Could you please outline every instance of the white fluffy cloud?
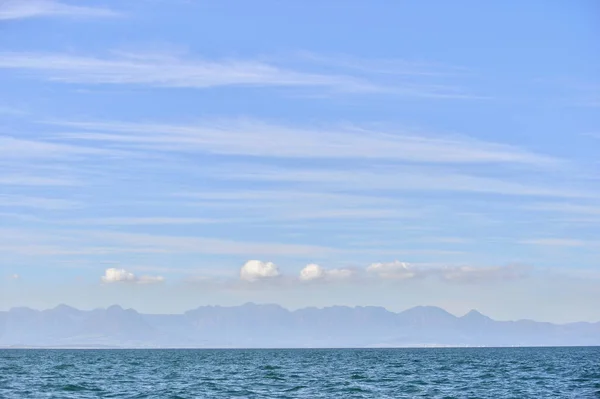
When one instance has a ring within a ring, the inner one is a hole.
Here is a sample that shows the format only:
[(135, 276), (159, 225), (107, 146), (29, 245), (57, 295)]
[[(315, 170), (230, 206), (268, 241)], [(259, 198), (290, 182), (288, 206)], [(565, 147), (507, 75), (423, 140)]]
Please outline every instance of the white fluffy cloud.
[(322, 267), (317, 264), (309, 264), (301, 270), (300, 275), (300, 280), (305, 281), (309, 281), (323, 278), (325, 276), (325, 272)]
[(353, 271), (348, 269), (333, 269), (327, 270), (323, 268), (317, 264), (309, 264), (300, 271), (300, 275), (299, 277), (301, 281), (312, 281), (326, 279), (342, 279), (350, 277), (353, 275)]
[(105, 270), (105, 274), (101, 278), (103, 282), (109, 283), (125, 281), (135, 281), (135, 275), (123, 269), (110, 268)]
[(106, 283), (129, 282), (144, 284), (163, 282), (164, 278), (161, 276), (150, 276), (146, 275), (138, 277), (132, 273), (125, 270), (125, 269), (110, 268), (105, 270), (105, 274), (101, 278), (102, 281)]
[(375, 274), (381, 277), (386, 278), (409, 279), (417, 276), (417, 271), (414, 267), (409, 264), (404, 262), (394, 261), (395, 262), (383, 263), (376, 263), (372, 264), (367, 268), (367, 272), (370, 273)]
[(280, 273), (277, 267), (274, 263), (270, 262), (264, 262), (257, 260), (250, 260), (245, 263), (242, 267), (240, 271), (240, 278), (245, 281), (256, 281), (261, 279), (277, 277)]

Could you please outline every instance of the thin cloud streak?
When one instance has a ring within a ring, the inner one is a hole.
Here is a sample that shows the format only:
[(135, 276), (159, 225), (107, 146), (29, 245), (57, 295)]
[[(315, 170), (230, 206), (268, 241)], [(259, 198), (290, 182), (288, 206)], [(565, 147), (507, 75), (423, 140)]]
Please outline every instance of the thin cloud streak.
[(110, 9), (102, 8), (71, 5), (57, 1), (47, 0), (9, 0), (0, 3), (0, 20), (15, 20), (44, 17), (59, 17), (82, 18), (92, 18), (115, 17), (120, 14)]
[(435, 277), (444, 281), (463, 284), (482, 283), (487, 283), (517, 280), (527, 277), (532, 268), (522, 265), (492, 266), (482, 266), (478, 267), (470, 266), (437, 266), (413, 264), (404, 262), (395, 261), (387, 263), (375, 263), (370, 265), (366, 270), (369, 274), (388, 280), (408, 280)]
[(354, 70), (370, 74), (393, 75), (407, 76), (442, 77), (464, 75), (468, 70), (462, 67), (451, 66), (428, 62), (419, 62), (406, 60), (388, 59), (364, 59), (342, 54), (338, 54), (334, 56), (330, 56), (303, 51), (293, 54), (298, 60), (316, 64), (321, 64), (330, 67), (337, 67), (343, 69)]
[(224, 179), (246, 181), (289, 183), (307, 185), (314, 190), (334, 190), (357, 191), (381, 190), (408, 191), (440, 191), (520, 196), (570, 198), (594, 198), (599, 197), (600, 193), (579, 189), (579, 190), (554, 187), (535, 186), (526, 182), (513, 181), (496, 178), (475, 176), (458, 173), (453, 173), (440, 169), (423, 169), (403, 167), (373, 168), (367, 171), (361, 170), (304, 169), (294, 168), (272, 168), (254, 167), (250, 165), (240, 166), (226, 171), (220, 169), (209, 172), (214, 176), (219, 176)]
[(575, 204), (567, 203), (539, 203), (524, 207), (526, 209), (536, 211), (554, 212), (558, 213), (583, 215), (600, 216), (600, 206), (588, 205)]
[(0, 176), (0, 185), (15, 186), (74, 186), (80, 183), (72, 179), (42, 176), (38, 176), (26, 174), (7, 174), (9, 175)]
[(357, 195), (325, 192), (316, 192), (293, 190), (275, 190), (233, 191), (221, 191), (198, 193), (177, 193), (175, 197), (193, 200), (192, 202), (185, 202), (185, 206), (199, 207), (203, 209), (224, 210), (231, 214), (236, 211), (244, 213), (237, 221), (244, 222), (262, 223), (275, 220), (279, 221), (341, 219), (373, 219), (386, 220), (411, 219), (420, 217), (423, 212), (422, 207), (417, 208), (394, 199), (363, 195)]
[(202, 152), (225, 155), (237, 155), (278, 158), (382, 159), (411, 162), (438, 163), (478, 163), (523, 164), (541, 166), (559, 165), (559, 160), (527, 151), (512, 146), (475, 140), (464, 137), (441, 137), (390, 129), (382, 131), (353, 126), (300, 128), (275, 125), (253, 120), (228, 121), (190, 125), (174, 125), (139, 123), (99, 122), (80, 122), (58, 121), (56, 125), (85, 130), (85, 133), (58, 133), (58, 139), (101, 142), (129, 149), (184, 152)]
[(220, 219), (197, 218), (191, 217), (160, 217), (154, 216), (152, 217), (112, 217), (89, 219), (83, 219), (70, 222), (73, 224), (98, 225), (130, 226), (170, 225), (184, 225), (207, 224), (221, 223), (225, 221)]
[(423, 75), (412, 73), (411, 79), (402, 81), (380, 78), (387, 75), (376, 69), (366, 73), (348, 67), (337, 73), (313, 71), (314, 67), (302, 71), (297, 65), (289, 66), (290, 62), (282, 63), (236, 59), (214, 60), (183, 58), (179, 55), (126, 52), (115, 52), (109, 57), (88, 56), (54, 53), (32, 53), (6, 52), (0, 54), (0, 68), (37, 72), (40, 77), (59, 82), (69, 83), (126, 85), (141, 85), (166, 88), (187, 88), (202, 89), (223, 86), (308, 88), (321, 89), (323, 93), (343, 93), (382, 94), (414, 98), (448, 100), (477, 100), (486, 98), (472, 94), (459, 87), (445, 84), (422, 81)]
[(79, 208), (83, 205), (76, 201), (59, 198), (50, 198), (27, 196), (0, 195), (0, 207), (23, 208), (30, 208), (59, 211), (70, 210), (75, 208)]
[[(540, 246), (563, 247), (581, 247), (589, 245), (590, 243), (584, 240), (565, 238), (541, 238), (539, 239), (534, 239), (524, 240), (520, 241), (521, 244), (534, 245)], [(595, 244), (598, 245), (598, 243)]]
[(39, 140), (18, 139), (13, 137), (5, 136), (0, 136), (0, 157), (2, 161), (15, 160), (27, 160), (54, 159), (65, 160), (69, 158), (78, 157), (80, 158), (95, 155), (113, 156), (126, 155), (123, 151), (73, 145), (73, 144), (51, 142)]
[(198, 60), (186, 60), (167, 55), (139, 54), (128, 54), (122, 53), (118, 56), (110, 58), (89, 57), (63, 54), (41, 53), (0, 53), (0, 68), (36, 71), (42, 76), (54, 81), (69, 83), (147, 85), (157, 87), (184, 87), (200, 89), (222, 86), (320, 87), (347, 92), (379, 92), (387, 89), (352, 77), (299, 72), (255, 61), (237, 60), (216, 61)]
[(227, 255), (310, 256), (326, 255), (340, 252), (340, 249), (313, 245), (289, 244), (274, 242), (262, 242), (240, 241), (193, 236), (161, 235), (138, 233), (120, 232), (108, 230), (80, 230), (54, 229), (51, 234), (25, 230), (14, 231), (10, 230), (0, 231), (0, 238), (4, 244), (1, 250), (8, 254), (10, 252), (25, 255), (35, 255), (106, 254), (141, 253)]

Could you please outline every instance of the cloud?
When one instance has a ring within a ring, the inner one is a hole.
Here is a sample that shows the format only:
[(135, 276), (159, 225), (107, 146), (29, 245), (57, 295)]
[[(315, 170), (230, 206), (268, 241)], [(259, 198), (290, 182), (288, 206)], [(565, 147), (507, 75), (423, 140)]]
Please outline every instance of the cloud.
[(303, 51), (295, 54), (299, 59), (318, 64), (322, 64), (331, 67), (339, 67), (345, 69), (356, 70), (361, 72), (388, 75), (421, 76), (452, 76), (463, 75), (468, 71), (464, 68), (433, 63), (418, 62), (394, 59), (363, 59), (341, 54), (330, 56)]
[(73, 186), (78, 183), (72, 179), (43, 176), (38, 176), (27, 174), (9, 174), (0, 176), (0, 185), (25, 186)]
[(5, 0), (0, 5), (0, 20), (11, 20), (41, 17), (50, 17), (54, 16), (61, 17), (113, 17), (119, 14), (109, 9), (80, 6), (71, 5), (57, 1), (47, 0)]
[(108, 218), (88, 219), (84, 219), (73, 222), (74, 224), (97, 225), (132, 226), (163, 225), (183, 225), (206, 224), (211, 224), (220, 222), (222, 220), (216, 219), (185, 217), (106, 217)]
[(462, 283), (477, 283), (494, 282), (515, 280), (527, 277), (528, 273), (531, 268), (521, 265), (508, 265), (506, 266), (482, 267), (471, 267), (467, 266), (457, 267), (449, 267), (442, 270), (441, 273), (443, 280)]
[(536, 245), (540, 246), (563, 247), (580, 247), (585, 246), (590, 243), (584, 240), (565, 238), (542, 238), (540, 239), (534, 239), (524, 240), (520, 241), (521, 244)]
[(15, 273), (15, 274), (8, 275), (7, 278), (7, 279), (12, 280), (19, 280), (21, 278), (20, 275)]
[(105, 283), (111, 283), (126, 282), (144, 284), (150, 284), (163, 282), (165, 279), (161, 276), (153, 276), (145, 275), (138, 277), (132, 273), (125, 270), (125, 269), (109, 268), (105, 270), (105, 274), (100, 279)]
[(13, 229), (0, 229), (0, 250), (11, 253), (28, 256), (81, 254), (94, 255), (145, 253), (147, 254), (164, 254), (185, 253), (223, 255), (262, 255), (299, 256), (337, 253), (339, 249), (297, 244), (285, 244), (273, 242), (250, 242), (226, 240), (190, 236), (160, 235), (121, 232), (106, 230), (79, 230), (53, 229), (52, 234), (42, 233), (38, 230), (26, 229), (19, 230)]
[(573, 204), (567, 203), (539, 203), (535, 204), (523, 206), (523, 208), (530, 210), (539, 211), (544, 211), (561, 213), (570, 214), (589, 215), (594, 216), (600, 216), (600, 206), (588, 205)]
[(309, 281), (323, 278), (325, 276), (325, 272), (322, 267), (316, 264), (309, 264), (300, 271), (300, 280), (305, 281)]
[(69, 234), (85, 235), (87, 239), (94, 241), (112, 242), (124, 250), (134, 253), (140, 250), (148, 249), (165, 253), (190, 253), (242, 255), (255, 254), (284, 255), (298, 255), (331, 253), (337, 251), (332, 248), (294, 244), (286, 244), (270, 242), (247, 242), (198, 237), (158, 235), (134, 233), (123, 233), (111, 231), (73, 231)]
[[(347, 220), (362, 219), (394, 220), (415, 218), (421, 215), (423, 208), (411, 207), (403, 201), (398, 199), (371, 195), (364, 195), (289, 189), (272, 190), (244, 189), (232, 189), (225, 191), (197, 192), (178, 193), (174, 196), (184, 199), (187, 206), (200, 207), (217, 211), (226, 210), (229, 215), (237, 211), (243, 211), (243, 216), (234, 219), (239, 222), (268, 223), (275, 221), (306, 221), (330, 219), (343, 219)], [(220, 222), (226, 222), (233, 219), (220, 219)]]
[(267, 123), (255, 120), (228, 120), (193, 124), (175, 125), (155, 123), (93, 122), (57, 121), (52, 124), (86, 131), (81, 133), (62, 133), (58, 137), (71, 140), (98, 142), (129, 149), (181, 152), (198, 152), (227, 155), (237, 155), (276, 158), (327, 158), (338, 159), (351, 158), (376, 160), (381, 159), (400, 161), (426, 163), (477, 164), (524, 164), (542, 166), (554, 165), (560, 163), (557, 159), (527, 151), (513, 146), (476, 140), (466, 137), (425, 134), (400, 128), (372, 128), (357, 126), (333, 126), (293, 127)]
[(395, 261), (388, 263), (374, 263), (367, 267), (367, 272), (377, 275), (383, 278), (404, 279), (409, 279), (417, 276), (417, 270), (412, 266), (404, 262)]
[(69, 83), (142, 85), (158, 87), (183, 87), (201, 89), (220, 86), (277, 87), (318, 87), (347, 92), (372, 92), (385, 91), (385, 87), (379, 87), (354, 77), (302, 72), (257, 61), (237, 60), (211, 61), (198, 59), (189, 60), (170, 55), (123, 53), (111, 58), (104, 58), (44, 53), (1, 53), (0, 58), (0, 68), (36, 71), (42, 76), (54, 81)]
[(68, 144), (54, 143), (45, 141), (20, 139), (7, 136), (0, 136), (0, 159), (3, 161), (14, 159), (20, 160), (25, 159), (32, 161), (38, 161), (44, 159), (64, 159), (66, 157), (82, 159), (91, 156), (97, 156), (102, 155), (106, 156), (121, 155), (125, 153), (116, 151), (97, 148), (83, 147)]
[(299, 279), (304, 282), (322, 280), (339, 280), (348, 278), (353, 276), (354, 272), (349, 269), (323, 269), (320, 265), (316, 264), (309, 264), (300, 271)]
[(163, 282), (165, 280), (164, 277), (160, 276), (152, 276), (142, 275), (144, 276), (140, 276), (137, 280), (138, 283), (143, 284), (151, 284)]
[(402, 191), (438, 191), (525, 196), (568, 198), (591, 198), (600, 197), (600, 192), (590, 190), (584, 187), (539, 186), (518, 176), (512, 176), (504, 179), (493, 177), (486, 177), (450, 171), (446, 168), (421, 168), (416, 166), (396, 165), (381, 167), (373, 167), (368, 170), (348, 168), (344, 169), (316, 169), (290, 167), (282, 168), (247, 165), (238, 165), (228, 170), (223, 168), (211, 170), (212, 176), (220, 174), (223, 179), (244, 181), (292, 183), (310, 186), (313, 190), (322, 189), (341, 191), (393, 190)]
[(412, 264), (404, 262), (395, 261), (388, 263), (375, 263), (366, 268), (368, 273), (384, 279), (391, 279), (406, 280), (419, 278), (436, 277), (444, 281), (460, 283), (474, 283), (497, 282), (510, 280), (514, 280), (526, 277), (531, 268), (520, 265), (494, 266), (483, 266), (479, 267), (465, 266), (448, 266)]
[(68, 210), (81, 207), (81, 204), (75, 201), (68, 200), (57, 198), (49, 198), (24, 196), (0, 195), (0, 207), (34, 208), (36, 209), (55, 210)]
[(254, 281), (276, 277), (280, 275), (278, 268), (276, 265), (270, 262), (264, 262), (257, 260), (250, 260), (243, 265), (240, 270), (240, 279), (246, 281), (252, 282)]
[(109, 283), (127, 281), (135, 281), (136, 279), (134, 274), (123, 269), (110, 268), (105, 270), (105, 274), (101, 278), (103, 282)]
[[(286, 60), (272, 58), (267, 62), (264, 56), (260, 60), (234, 59), (212, 60), (185, 58), (178, 54), (114, 52), (109, 56), (83, 56), (55, 53), (0, 53), (0, 68), (10, 68), (35, 71), (43, 78), (68, 83), (141, 85), (168, 88), (182, 87), (200, 89), (220, 86), (320, 88), (326, 93), (375, 93), (405, 97), (428, 99), (479, 100), (487, 97), (472, 94), (458, 85), (447, 82), (448, 74), (432, 73), (429, 65), (411, 63), (410, 72), (403, 61), (388, 61), (383, 67), (379, 67), (380, 62), (364, 61), (362, 66), (356, 67), (357, 63), (337, 62), (323, 62), (304, 63), (293, 57)], [(390, 71), (404, 63), (404, 71), (399, 74)]]

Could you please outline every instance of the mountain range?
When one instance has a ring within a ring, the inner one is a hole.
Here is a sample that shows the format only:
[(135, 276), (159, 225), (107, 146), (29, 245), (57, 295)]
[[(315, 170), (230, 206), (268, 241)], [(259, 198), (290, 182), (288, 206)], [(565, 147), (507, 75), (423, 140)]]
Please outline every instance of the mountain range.
[(430, 306), (418, 306), (399, 313), (392, 312), (380, 307), (355, 307), (337, 306), (322, 308), (307, 308), (291, 311), (277, 305), (248, 303), (243, 305), (230, 307), (204, 306), (179, 314), (142, 314), (132, 309), (124, 309), (117, 305), (106, 308), (86, 311), (63, 305), (51, 309), (40, 311), (22, 307), (0, 312), (0, 347), (66, 347), (95, 348), (112, 347), (143, 348), (225, 348), (380, 347), (475, 346), (577, 346), (600, 345), (600, 323), (583, 323), (555, 324), (530, 320), (508, 321), (496, 321), (474, 310), (461, 317), (455, 316), (441, 308)]

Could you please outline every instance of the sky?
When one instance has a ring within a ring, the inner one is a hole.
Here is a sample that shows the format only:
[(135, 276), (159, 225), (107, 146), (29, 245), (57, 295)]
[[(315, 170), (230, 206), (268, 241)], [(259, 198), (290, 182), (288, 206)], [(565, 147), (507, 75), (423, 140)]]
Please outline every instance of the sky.
[(600, 5), (595, 0), (474, 1), (268, 1), (133, 0), (107, 1), (0, 0), (0, 311), (23, 305), (43, 309), (63, 303), (86, 309), (117, 304), (150, 313), (175, 313), (208, 304), (277, 303), (292, 309), (308, 306), (377, 305), (397, 312), (417, 305), (435, 305), (459, 315), (473, 308), (499, 320), (532, 319), (551, 322), (600, 321)]

